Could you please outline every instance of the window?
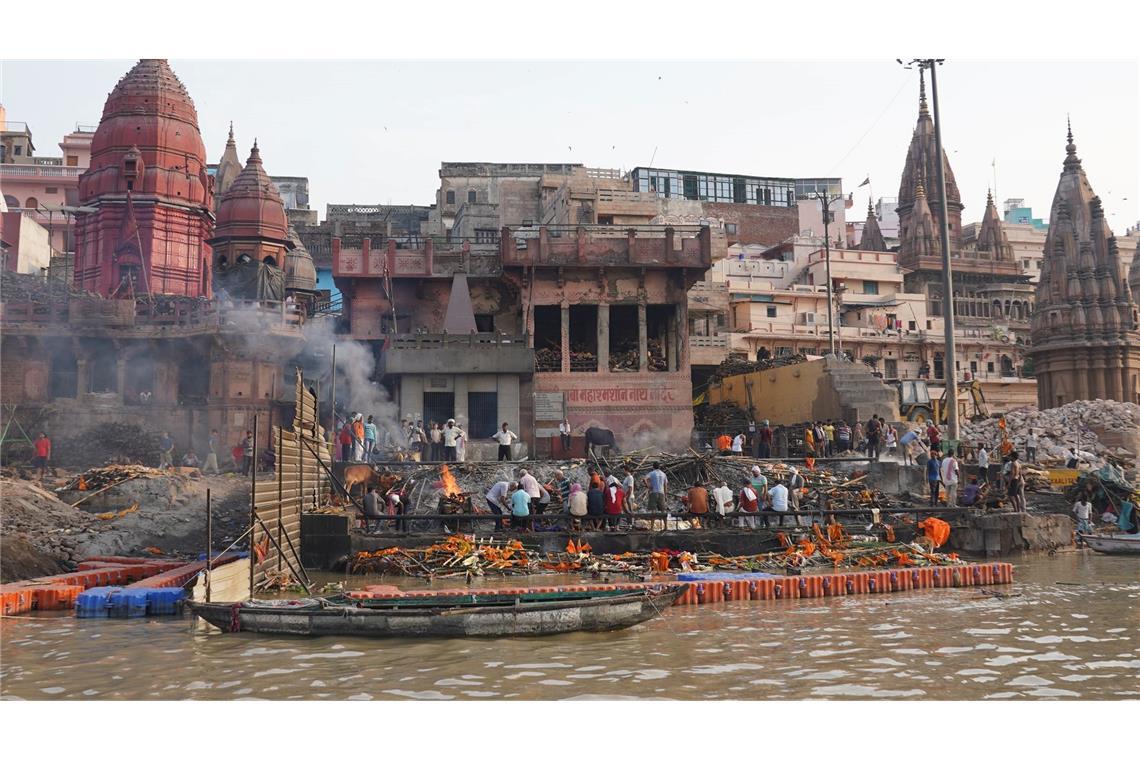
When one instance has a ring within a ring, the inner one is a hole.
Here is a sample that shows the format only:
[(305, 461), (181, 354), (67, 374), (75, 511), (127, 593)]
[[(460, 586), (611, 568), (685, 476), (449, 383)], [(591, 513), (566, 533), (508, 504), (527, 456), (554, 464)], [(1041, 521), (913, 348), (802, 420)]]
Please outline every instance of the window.
[(477, 199), (477, 192), (474, 190), (469, 190), (467, 194), (467, 202), (472, 204), (476, 203)]
[(474, 230), (475, 243), (497, 243), (499, 238), (497, 230), (491, 229), (480, 229), (478, 228)]
[[(423, 396), (423, 420), (430, 422), (434, 421), (443, 423), (455, 416), (455, 401), (453, 392), (424, 391)], [(435, 383), (434, 377), (431, 383)]]
[(725, 231), (727, 235), (737, 235), (737, 223), (725, 223)]
[(792, 355), (792, 348), (788, 346), (780, 346), (776, 348), (775, 353), (776, 358), (788, 357)]
[(766, 309), (766, 316), (769, 318), (777, 318), (777, 306), (767, 306)]
[(29, 197), (26, 201), (25, 208), (32, 209), (38, 209), (38, 201), (33, 197)]
[(448, 190), (446, 193), (446, 205), (455, 205), (455, 192), (452, 190)]
[(70, 167), (78, 167), (78, 156), (74, 155), (68, 155), (66, 158), (66, 165)]
[(914, 321), (908, 321), (908, 330), (913, 331), (917, 330), (916, 322)]
[(898, 375), (898, 364), (897, 359), (886, 359), (884, 362), (884, 376), (887, 378), (896, 378)]
[(986, 371), (990, 374), (994, 374), (995, 366), (993, 362), (987, 362), (986, 367)]
[(17, 145), (15, 146), (14, 147), (14, 155), (18, 156), (22, 155), (23, 146), (21, 145)]
[(476, 329), (478, 332), (485, 333), (495, 332), (494, 323), (494, 315), (490, 314), (475, 314)]
[(497, 430), (499, 426), (498, 415), (497, 392), (468, 392), (468, 400), (469, 434), (472, 439), (490, 438)]
[(45, 194), (57, 194), (58, 192), (58, 187), (46, 187), (45, 190)]
[(970, 361), (970, 370), (972, 375), (976, 375), (978, 370), (978, 366), (976, 361)]
[(878, 281), (863, 281), (863, 294), (874, 295), (879, 295)]

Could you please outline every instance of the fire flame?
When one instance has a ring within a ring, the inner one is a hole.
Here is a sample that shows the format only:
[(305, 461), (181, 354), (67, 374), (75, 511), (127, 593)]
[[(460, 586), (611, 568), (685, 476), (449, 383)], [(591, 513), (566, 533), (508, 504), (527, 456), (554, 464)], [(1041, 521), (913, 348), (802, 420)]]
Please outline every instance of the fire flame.
[(447, 465), (442, 465), (440, 479), (441, 484), (446, 496), (451, 497), (458, 496), (461, 492), (455, 477), (450, 471)]

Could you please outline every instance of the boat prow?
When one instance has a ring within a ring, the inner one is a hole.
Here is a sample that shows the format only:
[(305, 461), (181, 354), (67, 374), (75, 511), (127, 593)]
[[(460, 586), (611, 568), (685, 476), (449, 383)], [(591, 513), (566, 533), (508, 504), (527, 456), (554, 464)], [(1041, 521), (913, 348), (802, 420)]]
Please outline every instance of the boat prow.
[(1140, 555), (1140, 534), (1115, 533), (1106, 535), (1088, 534), (1078, 534), (1079, 538), (1095, 551), (1106, 554), (1123, 555)]

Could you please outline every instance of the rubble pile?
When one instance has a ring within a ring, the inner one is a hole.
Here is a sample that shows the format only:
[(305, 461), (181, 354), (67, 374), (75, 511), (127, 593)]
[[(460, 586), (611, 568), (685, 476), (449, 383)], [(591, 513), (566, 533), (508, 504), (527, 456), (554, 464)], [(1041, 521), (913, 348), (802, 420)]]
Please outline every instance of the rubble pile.
[[(1078, 460), (1095, 468), (1103, 466), (1109, 458), (1131, 462), (1135, 460), (1138, 454), (1123, 447), (1104, 445), (1095, 431), (1099, 431), (1107, 437), (1133, 434), (1140, 426), (1140, 406), (1131, 403), (1108, 400), (1077, 401), (1055, 408), (1044, 410), (1029, 408), (1016, 409), (1005, 415), (1006, 432), (1016, 449), (1023, 452), (1030, 430), (1035, 430), (1038, 440), (1037, 459), (1044, 464), (1061, 465), (1068, 459), (1073, 448), (1079, 445)], [(962, 440), (972, 444), (982, 442), (992, 448), (1001, 444), (1002, 434), (997, 417), (964, 423), (961, 432)]]
[(3, 530), (5, 537), (17, 537), (40, 552), (63, 560), (74, 561), (92, 553), (87, 549), (96, 535), (111, 529), (111, 524), (65, 503), (54, 494), (29, 481), (18, 479), (0, 478), (0, 490), (3, 494)]
[(138, 463), (156, 466), (159, 462), (159, 451), (160, 433), (146, 430), (137, 425), (119, 422), (103, 423), (68, 437), (61, 436), (53, 442), (53, 464), (66, 467), (82, 467), (97, 464), (122, 463)]

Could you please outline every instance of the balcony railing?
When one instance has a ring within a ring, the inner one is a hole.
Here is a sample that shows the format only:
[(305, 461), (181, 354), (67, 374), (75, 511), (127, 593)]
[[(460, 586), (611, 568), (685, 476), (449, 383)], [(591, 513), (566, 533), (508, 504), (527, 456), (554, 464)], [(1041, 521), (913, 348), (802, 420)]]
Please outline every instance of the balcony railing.
[(0, 177), (17, 178), (77, 178), (86, 170), (80, 167), (75, 167), (28, 164), (0, 164)]
[(21, 325), (69, 325), (73, 328), (89, 327), (148, 328), (183, 328), (236, 327), (244, 330), (298, 327), (305, 321), (303, 314), (288, 308), (283, 302), (273, 301), (260, 302), (229, 299), (225, 301), (179, 300), (158, 300), (154, 304), (141, 300), (133, 302), (110, 299), (72, 298), (45, 304), (29, 302), (7, 302), (3, 304), (4, 326), (9, 329)]

